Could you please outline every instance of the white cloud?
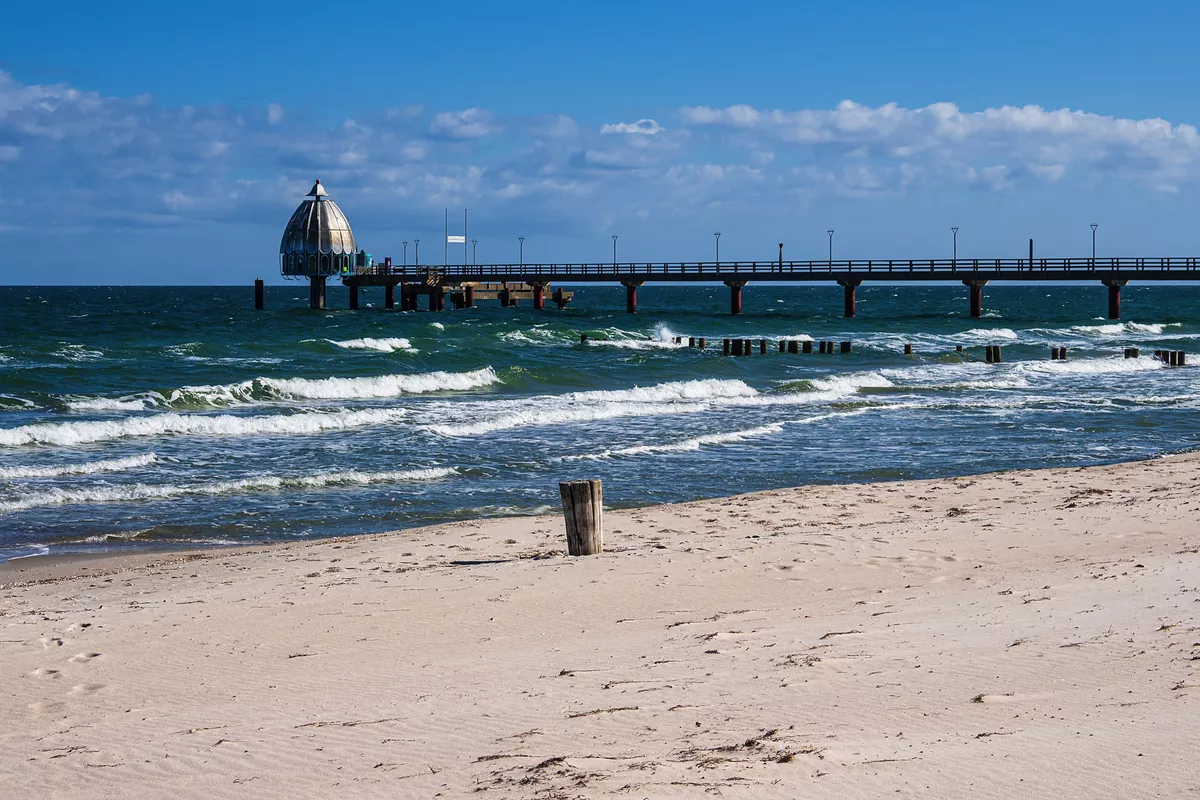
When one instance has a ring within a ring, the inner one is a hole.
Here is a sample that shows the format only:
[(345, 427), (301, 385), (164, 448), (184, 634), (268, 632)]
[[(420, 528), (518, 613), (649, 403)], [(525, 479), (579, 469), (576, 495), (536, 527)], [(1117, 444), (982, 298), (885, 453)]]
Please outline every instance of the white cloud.
[(653, 136), (666, 130), (653, 119), (641, 119), (634, 123), (624, 123), (606, 124), (601, 127), (601, 134), (625, 134), (646, 135)]
[(276, 103), (272, 103), (267, 106), (267, 120), (270, 125), (278, 125), (284, 120), (285, 112), (282, 105)]
[(1008, 186), (1010, 177), (1020, 172), (1050, 182), (1059, 180), (1072, 163), (1082, 163), (1094, 169), (1158, 186), (1200, 177), (1200, 136), (1191, 124), (1172, 124), (1162, 119), (1125, 119), (1068, 109), (1048, 110), (1038, 106), (1007, 106), (966, 113), (953, 103), (937, 103), (911, 110), (892, 103), (873, 108), (847, 100), (828, 110), (763, 110), (740, 104), (725, 108), (685, 107), (680, 112), (684, 121), (702, 129), (726, 130), (744, 139), (816, 149), (827, 156), (865, 157), (898, 162), (912, 160), (924, 166), (957, 163), (972, 165), (977, 176), (989, 169), (972, 163), (1000, 158), (1013, 165), (1004, 180), (989, 180), (991, 186)]
[(436, 138), (461, 139), (474, 139), (496, 133), (500, 130), (498, 126), (493, 124), (493, 115), (488, 111), (476, 108), (470, 108), (459, 112), (443, 112), (435, 115), (429, 126), (429, 134)]

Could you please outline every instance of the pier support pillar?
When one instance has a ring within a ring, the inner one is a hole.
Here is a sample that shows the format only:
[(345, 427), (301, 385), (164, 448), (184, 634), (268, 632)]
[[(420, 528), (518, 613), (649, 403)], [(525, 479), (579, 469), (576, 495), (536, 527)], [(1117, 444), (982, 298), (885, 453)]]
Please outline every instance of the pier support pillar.
[(504, 284), (498, 295), (499, 302), (502, 308), (507, 308), (511, 305), (509, 301), (510, 297), (509, 291), (506, 284)]
[(553, 299), (558, 309), (561, 310), (565, 308), (566, 302), (561, 288), (555, 288), (553, 295)]
[(1128, 283), (1124, 280), (1119, 280), (1105, 279), (1102, 284), (1108, 288), (1108, 307), (1107, 318), (1111, 320), (1116, 320), (1121, 318), (1121, 287)]
[(730, 288), (730, 313), (736, 315), (742, 313), (742, 289), (745, 284), (745, 281), (726, 281), (724, 284)]
[(626, 289), (626, 312), (632, 314), (637, 312), (637, 289), (643, 284), (640, 282), (627, 282), (623, 281), (622, 284)]
[(464, 308), (475, 308), (475, 287), (472, 285), (468, 285), (464, 287)]
[(540, 311), (544, 310), (545, 306), (545, 299), (544, 292), (545, 286), (542, 284), (531, 284), (533, 291), (533, 305), (535, 310)]
[(963, 280), (962, 283), (970, 289), (970, 316), (974, 318), (978, 318), (982, 317), (982, 288), (987, 284), (987, 280)]
[(350, 310), (357, 310), (359, 307), (358, 286), (352, 284), (348, 286), (349, 300), (349, 304), (348, 306)]
[(325, 310), (325, 300), (326, 276), (310, 276), (310, 308), (314, 310)]
[(264, 281), (261, 279), (255, 279), (255, 310), (264, 310)]
[(837, 282), (844, 288), (844, 317), (853, 319), (856, 315), (856, 288), (863, 282), (858, 280), (845, 280)]
[(385, 288), (385, 307), (388, 311), (394, 309), (395, 303), (395, 284), (388, 284)]
[(443, 286), (439, 285), (431, 287), (429, 295), (429, 310), (432, 312), (440, 312), (445, 310), (445, 291)]

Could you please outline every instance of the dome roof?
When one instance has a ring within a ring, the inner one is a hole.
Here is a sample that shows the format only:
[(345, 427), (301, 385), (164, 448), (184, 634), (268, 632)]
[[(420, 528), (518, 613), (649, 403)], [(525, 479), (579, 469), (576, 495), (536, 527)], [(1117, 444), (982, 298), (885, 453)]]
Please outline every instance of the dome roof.
[(352, 254), (356, 252), (356, 243), (350, 226), (342, 210), (331, 200), (318, 179), (307, 197), (294, 212), (285, 229), (280, 246), (280, 255), (301, 254)]

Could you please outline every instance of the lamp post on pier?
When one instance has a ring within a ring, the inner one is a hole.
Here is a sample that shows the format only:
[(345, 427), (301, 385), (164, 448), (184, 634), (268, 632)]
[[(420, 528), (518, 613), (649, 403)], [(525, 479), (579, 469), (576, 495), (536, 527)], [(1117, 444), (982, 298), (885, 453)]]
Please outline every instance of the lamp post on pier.
[(414, 239), (414, 266), (419, 265), (419, 239)]
[(832, 265), (832, 258), (833, 252), (832, 245), (834, 232), (834, 229), (828, 229), (827, 232), (829, 239), (829, 262), (830, 268)]
[(474, 267), (477, 263), (476, 254), (477, 256), (477, 239), (472, 239), (472, 264)]
[(618, 235), (612, 235), (613, 245), (613, 265), (615, 270), (617, 263), (617, 245)]
[(721, 234), (720, 232), (714, 232), (715, 242), (715, 264), (719, 267), (720, 262), (719, 257), (719, 241)]
[(523, 248), (524, 236), (518, 237), (519, 241), (519, 265), (523, 267)]
[(1092, 258), (1094, 263), (1096, 256), (1096, 232), (1099, 225), (1095, 223), (1090, 224), (1092, 235)]
[(953, 236), (952, 243), (952, 260), (956, 265), (957, 257), (957, 234), (959, 227), (955, 226), (950, 228)]
[(408, 241), (403, 241), (403, 264), (407, 266), (407, 247)]

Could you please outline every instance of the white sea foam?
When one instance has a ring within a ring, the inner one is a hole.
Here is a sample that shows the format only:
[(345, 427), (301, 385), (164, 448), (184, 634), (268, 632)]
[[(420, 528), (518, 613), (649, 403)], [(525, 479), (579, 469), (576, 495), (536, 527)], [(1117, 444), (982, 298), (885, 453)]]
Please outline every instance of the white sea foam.
[(440, 330), (445, 330), (445, 324), (438, 322), (432, 322), (428, 326)]
[(1021, 362), (1012, 366), (1014, 370), (1030, 374), (1054, 375), (1059, 374), (1106, 374), (1143, 372), (1162, 369), (1166, 366), (1160, 361), (1147, 357), (1131, 359), (1118, 356), (1114, 358), (1106, 358), (1060, 361)]
[(66, 344), (53, 354), (68, 361), (79, 362), (87, 362), (99, 360), (104, 358), (104, 353), (99, 350), (92, 349), (80, 344)]
[(65, 464), (39, 467), (35, 466), (0, 467), (0, 480), (55, 477), (69, 475), (79, 475), (123, 471), (149, 465), (158, 461), (157, 455), (153, 453), (123, 458), (71, 464)]
[(694, 413), (706, 410), (716, 401), (733, 398), (751, 398), (758, 395), (757, 391), (740, 380), (707, 379), (666, 383), (623, 390), (604, 390), (535, 397), (524, 400), (504, 401), (445, 409), (449, 413), (465, 416), (462, 422), (446, 421), (424, 426), (426, 431), (448, 436), (468, 436), (522, 427), (598, 421), (623, 417)]
[(329, 339), (323, 340), (342, 349), (362, 349), (383, 352), (389, 352), (403, 351), (416, 352), (409, 339), (400, 337), (394, 338), (371, 338), (370, 337), (345, 340), (335, 340)]
[(462, 373), (437, 372), (348, 378), (303, 379), (299, 378), (260, 378), (233, 384), (188, 386), (165, 393), (151, 391), (141, 395), (116, 398), (82, 398), (67, 401), (68, 408), (79, 411), (135, 411), (158, 408), (183, 410), (226, 407), (292, 400), (344, 400), (377, 399), (443, 391), (463, 391), (498, 383), (500, 379), (493, 369), (489, 367)]
[(47, 506), (102, 503), (165, 499), (189, 496), (212, 496), (294, 488), (303, 489), (340, 485), (352, 485), (433, 480), (456, 474), (455, 468), (429, 468), (403, 471), (363, 472), (354, 470), (303, 476), (265, 476), (218, 482), (185, 485), (151, 484), (112, 485), (81, 489), (50, 488), (39, 493), (7, 501), (0, 501), (0, 512), (12, 512)]
[(965, 338), (988, 342), (999, 339), (1015, 340), (1019, 338), (1019, 334), (1011, 329), (1007, 328), (998, 328), (990, 329), (976, 328), (964, 331), (957, 335), (958, 338)]
[(277, 379), (259, 378), (254, 383), (268, 393), (287, 399), (372, 399), (444, 391), (462, 391), (499, 383), (500, 379), (492, 368), (487, 368), (461, 373), (440, 372), (355, 378), (293, 379)]
[(123, 399), (103, 398), (86, 398), (78, 400), (66, 400), (66, 406), (72, 411), (107, 412), (111, 411), (115, 412), (142, 411), (154, 407), (154, 402), (148, 397)]
[(616, 457), (663, 453), (696, 451), (706, 446), (729, 444), (781, 432), (785, 423), (773, 423), (771, 424), (744, 430), (713, 434), (707, 434), (679, 441), (657, 445), (641, 445), (613, 450), (606, 450), (599, 453), (567, 456), (560, 460), (564, 461), (587, 460), (598, 460)]
[(45, 445), (70, 446), (124, 438), (172, 435), (212, 436), (281, 435), (308, 434), (398, 421), (409, 412), (402, 409), (373, 409), (357, 411), (317, 412), (247, 416), (164, 413), (112, 420), (33, 424), (0, 430), (0, 446)]
[(616, 328), (612, 328), (605, 331), (606, 339), (597, 339), (589, 338), (587, 345), (614, 347), (622, 349), (637, 350), (676, 349), (687, 347), (686, 340), (676, 344), (675, 339), (679, 334), (661, 324), (656, 327), (652, 336), (648, 337), (644, 334), (631, 332)]

